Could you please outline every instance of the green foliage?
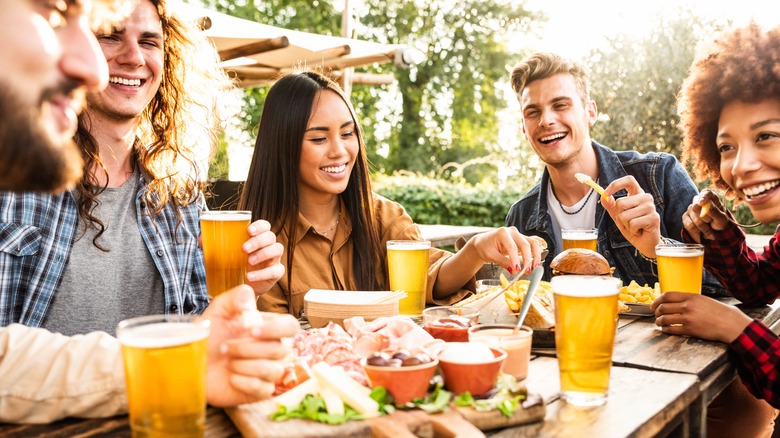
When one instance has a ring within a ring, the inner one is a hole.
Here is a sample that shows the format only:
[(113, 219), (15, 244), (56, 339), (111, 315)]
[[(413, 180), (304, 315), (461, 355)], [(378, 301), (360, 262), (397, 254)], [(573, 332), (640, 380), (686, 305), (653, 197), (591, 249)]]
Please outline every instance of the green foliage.
[(455, 182), (429, 175), (399, 171), (390, 176), (386, 175), (376, 175), (374, 181), (374, 191), (401, 204), (417, 224), (438, 224), (503, 227), (510, 205), (521, 197), (519, 192), (505, 190), (486, 184), (471, 185), (463, 181)]
[(640, 39), (619, 35), (612, 37), (607, 48), (593, 51), (586, 62), (589, 68), (592, 82), (591, 95), (599, 107), (600, 121), (592, 128), (591, 135), (594, 139), (616, 150), (665, 151), (680, 157), (682, 136), (677, 127), (679, 120), (676, 110), (676, 96), (693, 58), (696, 44), (719, 27), (716, 23), (703, 21), (689, 11), (683, 11), (670, 18), (659, 17), (650, 34)]
[(365, 0), (365, 14), (360, 18), (370, 39), (390, 43), (408, 44), (424, 52), (428, 56), (425, 62), (408, 70), (396, 70), (395, 74), (401, 96), (401, 121), (392, 128), (385, 171), (401, 170), (428, 172), (448, 162), (461, 162), (484, 155), (494, 149), (497, 141), (499, 123), (496, 113), (507, 105), (496, 91), (496, 83), (506, 79), (510, 55), (502, 39), (512, 32), (527, 28), (531, 14), (520, 4), (502, 1), (468, 0), (455, 3), (443, 0), (434, 0), (425, 3), (405, 0)]

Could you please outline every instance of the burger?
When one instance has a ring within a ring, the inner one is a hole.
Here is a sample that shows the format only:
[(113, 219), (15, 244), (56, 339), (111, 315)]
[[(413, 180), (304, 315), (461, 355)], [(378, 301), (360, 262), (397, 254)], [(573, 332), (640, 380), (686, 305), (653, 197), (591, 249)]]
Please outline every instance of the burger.
[(550, 267), (553, 275), (613, 275), (614, 269), (609, 266), (608, 261), (600, 254), (592, 250), (579, 248), (573, 248), (564, 251), (557, 255), (551, 262)]

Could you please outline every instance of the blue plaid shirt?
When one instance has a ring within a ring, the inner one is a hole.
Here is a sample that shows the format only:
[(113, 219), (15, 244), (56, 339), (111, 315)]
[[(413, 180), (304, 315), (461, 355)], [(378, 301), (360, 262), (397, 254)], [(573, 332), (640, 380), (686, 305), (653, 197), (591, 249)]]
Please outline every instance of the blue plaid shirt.
[[(56, 293), (67, 265), (78, 228), (78, 209), (72, 192), (53, 196), (44, 194), (0, 192), (0, 326), (18, 323), (36, 327), (41, 326)], [(199, 218), (203, 203), (195, 203), (180, 209), (182, 221), (179, 225), (173, 207), (168, 205), (153, 218), (145, 214), (146, 204), (143, 195), (148, 181), (141, 175), (141, 186), (135, 200), (139, 230), (162, 278), (165, 289), (165, 310), (167, 314), (201, 313), (208, 304), (203, 254), (198, 244), (200, 231)]]

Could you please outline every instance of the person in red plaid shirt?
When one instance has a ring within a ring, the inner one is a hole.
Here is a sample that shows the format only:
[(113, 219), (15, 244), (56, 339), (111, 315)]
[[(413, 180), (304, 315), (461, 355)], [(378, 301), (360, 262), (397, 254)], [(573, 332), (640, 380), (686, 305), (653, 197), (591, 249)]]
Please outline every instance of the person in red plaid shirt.
[[(678, 106), (684, 138), (683, 162), (692, 164), (698, 181), (708, 180), (737, 203), (745, 202), (759, 223), (780, 222), (780, 26), (766, 31), (753, 22), (746, 26), (727, 31), (699, 53), (683, 85)], [(656, 313), (656, 323), (665, 333), (691, 336), (727, 343), (735, 358), (739, 376), (750, 392), (775, 407), (780, 407), (780, 338), (760, 321), (752, 319), (736, 308), (704, 296), (670, 292), (659, 297), (652, 306)], [(705, 244), (705, 268), (722, 282), (734, 297), (751, 306), (772, 303), (780, 294), (780, 226), (762, 253), (756, 253), (747, 246), (744, 233), (713, 191), (705, 190), (690, 205), (683, 217), (685, 241)]]

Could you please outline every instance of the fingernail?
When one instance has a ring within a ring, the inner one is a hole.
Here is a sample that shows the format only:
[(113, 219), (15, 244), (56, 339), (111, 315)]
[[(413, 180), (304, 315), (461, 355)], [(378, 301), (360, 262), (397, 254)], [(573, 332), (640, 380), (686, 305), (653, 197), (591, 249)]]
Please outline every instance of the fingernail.
[(226, 344), (221, 344), (219, 349), (221, 354), (227, 354), (228, 350), (228, 348)]
[(508, 266), (507, 269), (510, 274), (513, 274), (513, 268), (512, 266)]
[(518, 271), (522, 270), (521, 269), (520, 265), (518, 264), (515, 265), (515, 270)]
[(530, 274), (531, 270), (532, 270), (531, 266), (528, 266), (526, 269), (525, 273), (527, 274), (525, 275)]

